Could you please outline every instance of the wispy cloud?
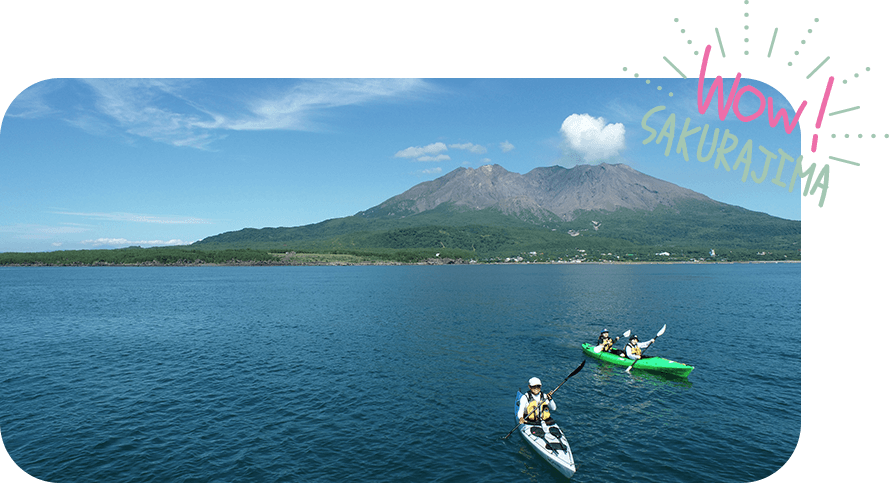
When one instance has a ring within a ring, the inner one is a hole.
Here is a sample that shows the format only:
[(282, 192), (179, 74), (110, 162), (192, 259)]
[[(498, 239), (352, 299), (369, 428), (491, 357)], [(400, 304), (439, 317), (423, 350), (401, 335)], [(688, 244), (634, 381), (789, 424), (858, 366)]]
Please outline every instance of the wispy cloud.
[(437, 162), (451, 160), (450, 156), (444, 154), (440, 154), (436, 156), (421, 156), (415, 159), (416, 161), (425, 162)]
[(488, 150), (483, 146), (471, 143), (464, 143), (462, 144), (452, 144), (448, 145), (448, 148), (466, 150), (475, 154), (485, 154)]
[(437, 142), (423, 146), (414, 146), (403, 149), (395, 153), (395, 157), (411, 159), (415, 161), (424, 162), (438, 162), (452, 160), (449, 155), (440, 153), (449, 149), (462, 150), (475, 154), (485, 154), (488, 150), (483, 146), (469, 142), (465, 143), (445, 144), (441, 142)]
[(515, 146), (508, 141), (504, 141), (500, 143), (500, 147), (503, 153), (505, 153), (509, 152), (513, 150)]
[[(189, 103), (186, 96), (190, 85), (196, 81), (137, 79), (88, 79), (82, 81), (90, 87), (95, 97), (95, 114), (91, 116), (80, 114), (73, 120), (69, 121), (72, 125), (84, 127), (86, 131), (96, 134), (95, 130), (88, 127), (97, 120), (103, 130), (112, 125), (122, 128), (127, 134), (145, 138), (177, 146), (188, 146), (205, 150), (212, 140), (207, 129), (200, 126), (208, 115)], [(110, 118), (110, 124), (104, 122), (106, 118)], [(98, 119), (89, 119), (98, 115)]]
[(210, 224), (211, 220), (193, 217), (171, 216), (163, 216), (140, 214), (116, 212), (107, 213), (65, 212), (59, 211), (52, 214), (75, 216), (83, 217), (95, 220), (129, 222), (163, 224)]
[(243, 130), (287, 129), (294, 130), (315, 130), (315, 125), (310, 116), (313, 112), (351, 105), (357, 105), (375, 101), (412, 97), (429, 90), (428, 84), (421, 80), (413, 79), (343, 79), (341, 80), (322, 80), (302, 82), (280, 93), (267, 96), (247, 103), (248, 115), (239, 118), (215, 117), (212, 127), (222, 126), (226, 129)]
[(48, 98), (60, 85), (58, 81), (44, 81), (35, 84), (29, 87), (19, 94), (13, 101), (9, 107), (5, 115), (10, 117), (19, 118), (37, 118), (46, 116), (56, 114), (57, 110), (50, 105)]
[(424, 156), (433, 156), (447, 150), (447, 146), (443, 142), (439, 142), (420, 147), (410, 147), (399, 151), (395, 153), (395, 157), (404, 158), (418, 158)]
[[(172, 145), (208, 150), (213, 143), (225, 137), (227, 131), (287, 130), (314, 131), (324, 130), (325, 126), (317, 120), (321, 112), (345, 106), (404, 99), (422, 95), (433, 90), (425, 81), (413, 79), (367, 79), (276, 81), (258, 83), (247, 93), (233, 88), (226, 90), (225, 99), (221, 103), (214, 82), (237, 82), (232, 80), (106, 79), (83, 79), (95, 98), (95, 110), (91, 113), (79, 112), (70, 114), (67, 122), (95, 134), (106, 131), (108, 126), (123, 130), (126, 134)], [(38, 112), (40, 96), (38, 92), (30, 103), (34, 107), (29, 111), (22, 105), (23, 112)], [(239, 92), (238, 97), (232, 97), (231, 91)]]
[(11, 234), (20, 239), (28, 239), (39, 240), (52, 238), (61, 235), (81, 233), (89, 231), (90, 228), (79, 225), (51, 226), (36, 224), (17, 224), (13, 225), (0, 226), (0, 233), (4, 233)]

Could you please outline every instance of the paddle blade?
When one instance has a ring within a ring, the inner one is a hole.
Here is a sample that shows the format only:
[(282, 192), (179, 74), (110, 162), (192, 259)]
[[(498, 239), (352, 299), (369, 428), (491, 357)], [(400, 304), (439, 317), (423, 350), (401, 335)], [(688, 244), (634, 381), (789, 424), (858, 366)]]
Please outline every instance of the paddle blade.
[(554, 389), (547, 394), (550, 396), (557, 390), (566, 382), (572, 377), (581, 371), (584, 366), (586, 362), (585, 358), (580, 365), (570, 374)]
[(623, 337), (625, 338), (629, 337), (631, 333), (631, 329), (630, 329), (623, 333)]
[(505, 436), (501, 437), (502, 440), (508, 439), (511, 434), (521, 425), (519, 424), (518, 424)]
[(658, 330), (657, 337), (659, 337), (665, 333), (666, 327), (666, 323), (659, 332)]
[(586, 363), (586, 359), (585, 358), (582, 362), (566, 379), (572, 377), (581, 371), (585, 364)]

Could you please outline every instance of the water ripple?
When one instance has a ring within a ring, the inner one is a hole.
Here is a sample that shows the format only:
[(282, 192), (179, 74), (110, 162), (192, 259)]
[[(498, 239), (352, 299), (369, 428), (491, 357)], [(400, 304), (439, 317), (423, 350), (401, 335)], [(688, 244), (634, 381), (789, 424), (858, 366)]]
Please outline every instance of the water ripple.
[[(552, 388), (584, 359), (587, 367), (559, 390), (555, 415), (572, 446), (579, 469), (573, 481), (631, 479), (640, 482), (753, 481), (778, 470), (794, 450), (800, 429), (799, 265), (725, 266), (543, 266), (88, 269), (3, 269), (0, 273), (0, 352), (6, 356), (0, 371), (0, 418), (5, 446), (16, 462), (35, 476), (48, 481), (193, 482), (218, 481), (558, 481), (560, 477), (517, 436), (501, 439), (512, 427), (513, 394), (534, 374)], [(622, 370), (585, 357), (579, 347), (607, 326), (616, 334), (631, 328), (642, 337), (652, 336), (666, 322), (670, 330), (650, 351), (697, 367), (688, 380)]]

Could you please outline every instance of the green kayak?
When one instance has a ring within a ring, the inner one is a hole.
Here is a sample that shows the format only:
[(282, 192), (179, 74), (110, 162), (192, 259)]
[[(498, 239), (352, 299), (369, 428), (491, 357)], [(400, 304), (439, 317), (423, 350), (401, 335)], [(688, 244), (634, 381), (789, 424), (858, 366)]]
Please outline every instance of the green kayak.
[[(672, 375), (686, 378), (695, 367), (685, 364), (658, 357), (650, 357), (644, 356), (633, 366), (634, 370), (638, 369)], [(582, 346), (584, 353), (590, 356), (606, 362), (622, 366), (627, 367), (633, 364), (633, 360), (619, 355), (622, 351), (616, 349), (612, 349), (613, 352), (596, 352), (593, 344), (584, 343)]]

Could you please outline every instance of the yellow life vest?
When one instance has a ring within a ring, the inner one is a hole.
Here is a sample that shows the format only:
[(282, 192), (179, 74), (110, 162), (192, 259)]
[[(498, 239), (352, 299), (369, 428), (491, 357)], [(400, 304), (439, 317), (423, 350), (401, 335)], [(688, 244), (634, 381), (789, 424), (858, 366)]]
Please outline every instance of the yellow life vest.
[(637, 356), (640, 356), (641, 358), (641, 349), (638, 345), (634, 345), (630, 347), (630, 349), (631, 353)]
[[(526, 409), (526, 414), (525, 419), (529, 421), (537, 421), (538, 412), (537, 410), (538, 402), (534, 400), (529, 397), (529, 402)], [(546, 420), (550, 419), (550, 413), (548, 409), (548, 404), (544, 401), (542, 404), (542, 419)]]
[(602, 339), (602, 341), (603, 351), (610, 351), (613, 345), (614, 341), (609, 337), (610, 338), (606, 338)]

